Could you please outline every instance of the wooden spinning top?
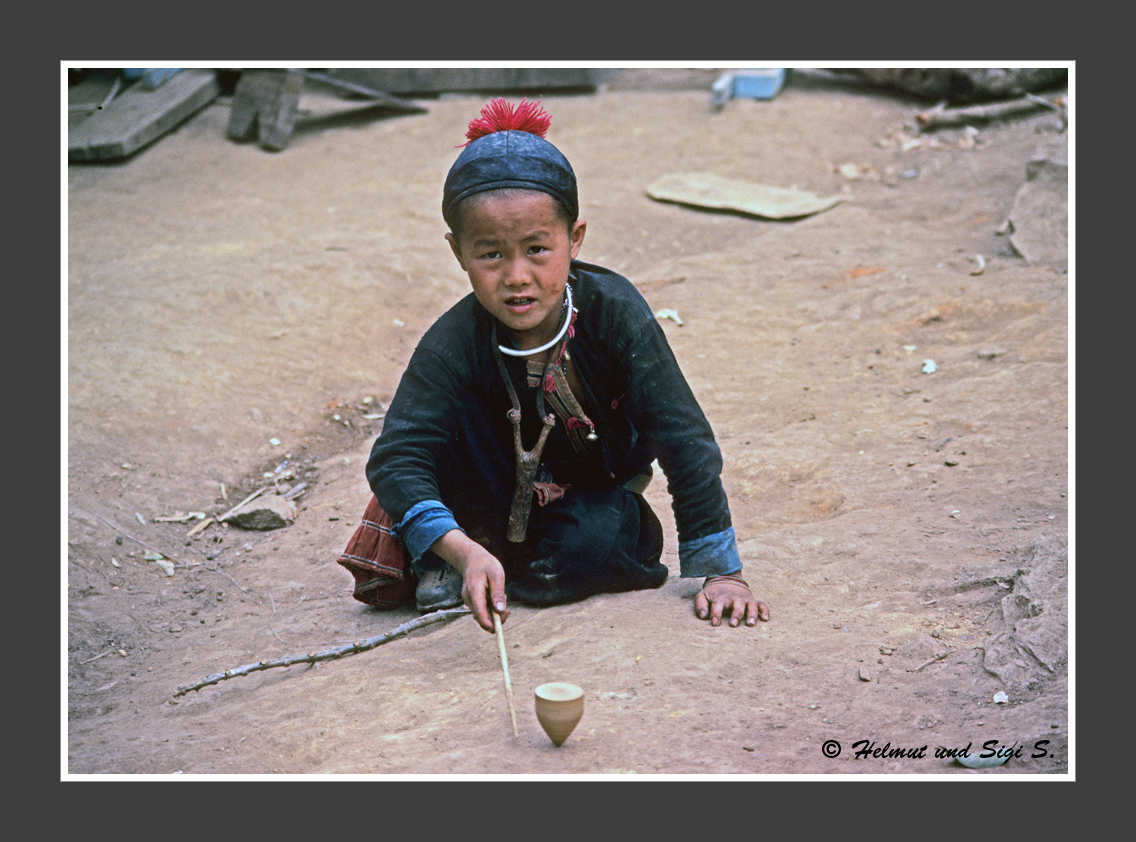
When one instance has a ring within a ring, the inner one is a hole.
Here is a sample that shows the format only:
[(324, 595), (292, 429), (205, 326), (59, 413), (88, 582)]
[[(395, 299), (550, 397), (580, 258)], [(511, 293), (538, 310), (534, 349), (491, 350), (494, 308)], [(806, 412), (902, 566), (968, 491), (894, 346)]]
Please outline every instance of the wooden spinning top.
[(546, 733), (556, 746), (561, 746), (574, 729), (582, 716), (584, 705), (584, 697), (582, 688), (572, 684), (561, 682), (553, 682), (540, 685), (535, 691), (535, 709), (538, 720)]

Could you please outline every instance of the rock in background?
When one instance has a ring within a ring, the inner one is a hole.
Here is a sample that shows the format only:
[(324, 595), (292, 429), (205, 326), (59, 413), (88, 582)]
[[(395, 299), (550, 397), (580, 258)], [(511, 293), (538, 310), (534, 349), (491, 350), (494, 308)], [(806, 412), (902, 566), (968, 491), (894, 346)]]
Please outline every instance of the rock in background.
[(295, 520), (297, 508), (293, 500), (278, 495), (260, 497), (251, 501), (240, 508), (225, 520), (230, 524), (247, 529), (260, 530), (270, 530), (287, 526)]
[(1010, 217), (1012, 229), (1010, 240), (1016, 251), (1032, 264), (1066, 264), (1068, 257), (1068, 160), (1067, 135), (1063, 133), (1039, 145), (1026, 166), (1026, 182), (1016, 194)]
[(1030, 546), (1023, 555), (1023, 559), (1012, 579), (1011, 589), (1001, 600), (1004, 629), (985, 647), (983, 667), (1002, 681), (1011, 695), (1037, 690), (1042, 683), (1061, 674), (1067, 666), (1068, 648), (1067, 545), (1062, 541), (1053, 540)]

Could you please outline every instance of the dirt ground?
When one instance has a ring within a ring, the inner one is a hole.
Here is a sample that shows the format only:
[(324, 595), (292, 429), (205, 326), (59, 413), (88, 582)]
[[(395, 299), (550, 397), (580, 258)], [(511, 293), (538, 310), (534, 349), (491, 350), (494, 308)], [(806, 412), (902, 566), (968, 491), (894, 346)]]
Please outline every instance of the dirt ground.
[[(773, 615), (757, 628), (713, 627), (692, 615), (695, 584), (681, 579), (666, 483), (656, 479), (646, 494), (665, 524), (670, 579), (663, 588), (539, 610), (515, 603), (504, 631), (520, 736), (513, 736), (496, 640), (462, 615), (346, 658), (254, 672), (176, 696), (182, 688), (225, 669), (368, 639), (416, 618), (416, 611), (376, 612), (350, 598), (351, 577), (335, 563), (369, 498), (362, 465), (417, 337), (469, 287), (442, 238), (441, 181), (485, 95), (425, 98), (425, 115), (349, 114), (335, 97), (305, 91), (302, 117), (285, 152), (226, 140), (229, 95), (125, 162), (67, 166), (67, 484), (63, 556), (66, 628), (63, 776), (451, 776), (1068, 775), (1073, 767), (1068, 703), (1069, 277), (1065, 260), (1026, 261), (1005, 228), (1036, 147), (1066, 138), (1059, 115), (1045, 109), (1005, 122), (919, 133), (913, 116), (929, 104), (815, 76), (795, 76), (772, 101), (734, 99), (715, 111), (708, 91), (716, 71), (618, 74), (596, 92), (545, 95), (553, 141), (575, 165), (588, 232), (581, 257), (628, 275), (653, 307), (677, 312), (662, 325), (718, 436), (745, 575)], [(779, 222), (653, 200), (645, 189), (661, 175), (697, 172), (845, 197), (833, 209)], [(266, 532), (163, 519), (196, 512), (216, 517), (259, 488), (286, 490), (302, 483), (295, 522)], [(532, 690), (548, 680), (582, 685), (586, 713), (564, 746), (554, 747), (534, 719)], [(974, 771), (934, 750), (984, 747), (1024, 747), (1004, 765)]]

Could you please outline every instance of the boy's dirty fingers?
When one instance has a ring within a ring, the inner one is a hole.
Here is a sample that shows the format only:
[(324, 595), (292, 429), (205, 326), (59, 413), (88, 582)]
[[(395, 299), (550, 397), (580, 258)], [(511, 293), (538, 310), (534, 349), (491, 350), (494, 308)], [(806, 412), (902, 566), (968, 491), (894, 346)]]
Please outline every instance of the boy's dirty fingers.
[(709, 602), (704, 590), (698, 593), (695, 598), (695, 611), (699, 619), (705, 619), (708, 617), (709, 607)]
[(722, 618), (724, 607), (724, 601), (719, 597), (710, 597), (705, 589), (696, 596), (695, 603), (696, 613), (699, 618), (704, 620), (709, 619), (712, 625), (716, 626), (720, 624)]
[(502, 624), (506, 621), (510, 613), (507, 607), (503, 577), (499, 578), (495, 577), (491, 577), (489, 583), (490, 600), (494, 610), (500, 617)]
[(701, 619), (709, 619), (712, 625), (717, 626), (721, 624), (723, 617), (728, 617), (730, 626), (736, 627), (743, 622), (752, 627), (759, 620), (769, 620), (769, 609), (767, 604), (757, 600), (747, 586), (738, 581), (726, 579), (707, 583), (695, 598), (695, 608), (697, 616)]
[(506, 601), (504, 572), (499, 563), (490, 557), (488, 563), (468, 566), (463, 589), (463, 600), (470, 609), (477, 623), (485, 630), (491, 633), (495, 632), (492, 611), (500, 615), (503, 624), (509, 615)]
[(493, 621), (484, 589), (471, 588), (468, 581), (463, 589), (463, 600), (471, 612), (475, 620), (482, 629), (491, 633), (495, 632)]
[[(484, 630), (491, 633), (495, 632), (491, 609), (491, 597), (488, 580), (475, 577), (471, 580), (467, 578), (463, 590), (463, 600), (470, 610), (479, 626)], [(499, 612), (503, 623), (507, 612)]]
[(770, 614), (768, 605), (764, 602), (757, 600), (751, 596), (741, 606), (736, 600), (731, 613), (732, 620), (731, 625), (738, 625), (737, 620), (744, 617), (746, 625), (755, 626), (759, 620), (768, 622)]

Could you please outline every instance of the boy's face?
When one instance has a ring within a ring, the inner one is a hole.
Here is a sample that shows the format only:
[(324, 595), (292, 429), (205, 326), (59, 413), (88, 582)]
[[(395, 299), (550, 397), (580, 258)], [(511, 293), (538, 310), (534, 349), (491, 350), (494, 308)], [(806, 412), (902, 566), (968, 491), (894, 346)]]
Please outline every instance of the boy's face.
[(561, 323), (561, 309), (571, 260), (577, 257), (584, 238), (586, 223), (579, 219), (568, 228), (554, 198), (542, 192), (522, 190), (474, 197), (464, 210), (460, 241), (450, 232), (445, 235), (455, 256), (470, 280), (475, 296), (488, 311), (509, 328), (520, 349), (535, 348), (554, 338)]

